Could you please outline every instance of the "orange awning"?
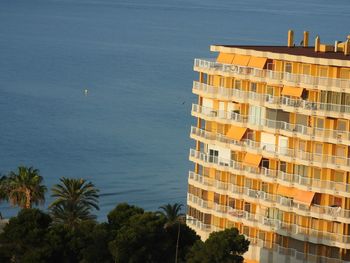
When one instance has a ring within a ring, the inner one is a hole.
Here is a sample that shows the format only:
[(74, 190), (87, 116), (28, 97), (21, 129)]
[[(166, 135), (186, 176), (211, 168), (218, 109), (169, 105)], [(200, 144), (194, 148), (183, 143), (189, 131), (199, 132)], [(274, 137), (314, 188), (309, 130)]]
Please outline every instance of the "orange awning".
[(307, 205), (311, 205), (311, 203), (315, 194), (315, 192), (299, 190), (296, 190), (295, 194), (294, 199), (295, 202), (299, 202)]
[(248, 64), (248, 67), (256, 68), (261, 69), (263, 69), (267, 61), (267, 58), (253, 57), (251, 57)]
[(233, 60), (235, 55), (233, 54), (226, 53), (220, 52), (218, 56), (216, 61), (220, 63), (227, 64), (231, 64)]
[(250, 58), (250, 56), (242, 55), (235, 55), (235, 56), (232, 63), (233, 64), (241, 66), (247, 66), (249, 62)]
[(282, 185), (278, 185), (277, 190), (277, 194), (280, 195), (292, 198), (294, 198), (295, 194), (295, 191), (296, 189), (292, 187), (287, 187)]
[(296, 97), (301, 97), (303, 90), (303, 88), (291, 87), (283, 87), (282, 94), (283, 95), (291, 96)]
[(232, 126), (231, 126), (226, 135), (228, 137), (232, 139), (240, 141), (244, 135), (247, 129), (247, 128)]
[(244, 158), (244, 161), (243, 162), (247, 165), (255, 167), (258, 167), (262, 159), (262, 157), (263, 156), (254, 154), (248, 153), (247, 152)]

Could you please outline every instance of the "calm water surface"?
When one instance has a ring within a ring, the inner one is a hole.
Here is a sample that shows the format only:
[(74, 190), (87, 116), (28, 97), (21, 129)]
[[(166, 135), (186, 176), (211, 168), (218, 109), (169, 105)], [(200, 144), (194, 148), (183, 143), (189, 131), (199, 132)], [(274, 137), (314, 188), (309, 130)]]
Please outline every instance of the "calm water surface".
[[(153, 210), (164, 203), (173, 202), (185, 203), (187, 174), (192, 165), (188, 161), (188, 152), (193, 143), (189, 138), (190, 125), (195, 122), (190, 116), (190, 104), (195, 99), (191, 92), (191, 86), (196, 74), (192, 72), (193, 58), (210, 56), (208, 48), (210, 44), (257, 44), (274, 45), (285, 44), (287, 29), (294, 28), (297, 41), (301, 40), (303, 30), (309, 30), (313, 40), (315, 33), (320, 34), (322, 42), (332, 43), (336, 40), (342, 40), (349, 33), (350, 4), (348, 0), (341, 0), (336, 3), (326, 0), (265, 1), (259, 0), (236, 1), (192, 0), (137, 0), (123, 1), (115, 0), (59, 0), (55, 1), (45, 0), (0, 0), (0, 173), (6, 173), (20, 165), (32, 165), (40, 169), (49, 188), (58, 181), (59, 177), (84, 177), (94, 182), (101, 191), (99, 219), (104, 221), (106, 213), (118, 203), (126, 201)], [(0, 209), (4, 216), (14, 215), (17, 211), (2, 202)], [(88, 95), (84, 96), (84, 89), (89, 89)], [(46, 205), (52, 200), (48, 195)]]

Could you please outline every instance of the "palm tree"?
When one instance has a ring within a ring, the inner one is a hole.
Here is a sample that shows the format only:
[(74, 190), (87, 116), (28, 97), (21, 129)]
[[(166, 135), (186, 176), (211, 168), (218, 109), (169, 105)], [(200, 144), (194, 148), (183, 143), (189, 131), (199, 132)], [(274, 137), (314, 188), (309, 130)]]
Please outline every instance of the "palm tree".
[(171, 226), (175, 224), (178, 224), (177, 240), (176, 244), (175, 259), (175, 263), (177, 263), (178, 255), (178, 251), (180, 236), (180, 225), (182, 222), (181, 218), (182, 219), (184, 215), (185, 214), (180, 213), (181, 210), (183, 206), (184, 205), (176, 203), (172, 205), (173, 204), (167, 204), (159, 207), (159, 209), (161, 209), (160, 213), (166, 218), (166, 223), (164, 227), (166, 228)]
[(64, 177), (60, 179), (61, 183), (53, 186), (52, 191), (52, 197), (56, 198), (49, 207), (50, 207), (51, 213), (55, 222), (64, 224), (68, 226), (73, 227), (77, 224), (82, 221), (88, 220), (92, 220), (96, 218), (96, 216), (91, 214), (91, 210), (94, 208), (99, 210), (98, 201), (98, 191), (92, 183), (88, 182), (84, 179), (78, 179), (66, 178)]
[(9, 200), (12, 205), (16, 205), (22, 208), (31, 208), (33, 204), (37, 205), (45, 201), (45, 193), (48, 189), (42, 183), (44, 178), (39, 174), (39, 170), (32, 167), (18, 166), (18, 173), (10, 172), (9, 176), (3, 177), (1, 179), (1, 185), (0, 189), (3, 199)]
[(3, 201), (8, 201), (8, 179), (7, 181), (8, 177), (6, 176), (1, 176), (0, 179), (0, 201), (5, 200)]
[(175, 224), (180, 222), (183, 216), (182, 212), (181, 214), (180, 212), (183, 206), (184, 205), (176, 203), (172, 205), (168, 203), (168, 204), (161, 206), (158, 208), (162, 211), (158, 211), (166, 218), (166, 223), (165, 227)]

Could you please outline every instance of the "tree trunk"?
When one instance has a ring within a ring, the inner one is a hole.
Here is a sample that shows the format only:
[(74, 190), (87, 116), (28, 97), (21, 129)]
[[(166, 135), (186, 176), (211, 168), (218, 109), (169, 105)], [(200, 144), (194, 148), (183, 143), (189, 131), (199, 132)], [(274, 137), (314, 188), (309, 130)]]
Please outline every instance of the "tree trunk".
[(31, 193), (29, 189), (26, 189), (25, 191), (26, 199), (25, 208), (31, 208)]

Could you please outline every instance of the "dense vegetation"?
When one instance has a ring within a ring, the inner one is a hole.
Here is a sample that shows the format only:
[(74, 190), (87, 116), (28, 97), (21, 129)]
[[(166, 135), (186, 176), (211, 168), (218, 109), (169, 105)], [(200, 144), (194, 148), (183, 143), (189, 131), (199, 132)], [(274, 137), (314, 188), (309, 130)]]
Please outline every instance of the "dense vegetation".
[(202, 242), (193, 230), (187, 226), (181, 213), (182, 205), (178, 204), (168, 204), (161, 206), (158, 212), (148, 212), (139, 207), (123, 203), (117, 205), (107, 216), (107, 222), (100, 223), (95, 221), (93, 210), (98, 209), (98, 190), (92, 183), (82, 179), (61, 178), (59, 183), (52, 188), (52, 195), (55, 199), (49, 207), (48, 213), (32, 207), (33, 204), (39, 204), (45, 200), (46, 187), (42, 184), (43, 180), (38, 170), (19, 166), (18, 173), (11, 172), (8, 176), (0, 177), (0, 198), (22, 208), (16, 217), (11, 218), (0, 235), (0, 262), (18, 262), (29, 263), (54, 262), (72, 263), (77, 262), (86, 263), (99, 262), (104, 263), (115, 262), (146, 263), (187, 262), (191, 263), (210, 262), (243, 262), (242, 254), (248, 250), (249, 242), (233, 228), (224, 231), (212, 233), (206, 241)]

